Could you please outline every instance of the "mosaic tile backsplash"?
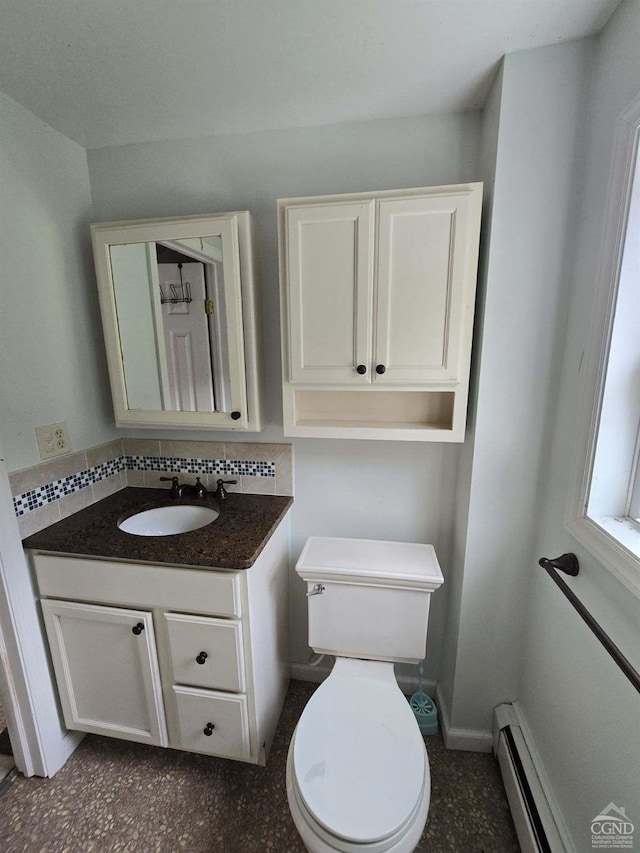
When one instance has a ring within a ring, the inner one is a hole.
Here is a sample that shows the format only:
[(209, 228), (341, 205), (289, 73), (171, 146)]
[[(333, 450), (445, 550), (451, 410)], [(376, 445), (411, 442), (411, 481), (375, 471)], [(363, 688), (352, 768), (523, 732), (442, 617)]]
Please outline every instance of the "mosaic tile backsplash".
[(126, 457), (121, 457), (91, 467), (38, 487), (22, 494), (13, 496), (14, 509), (17, 517), (78, 491), (117, 473), (126, 469)]
[(234, 477), (245, 476), (276, 478), (276, 462), (268, 461), (186, 458), (162, 456), (138, 456), (126, 455), (100, 463), (81, 471), (76, 472), (13, 497), (15, 513), (18, 517), (90, 486), (123, 471), (156, 471), (160, 472), (200, 474), (217, 474)]

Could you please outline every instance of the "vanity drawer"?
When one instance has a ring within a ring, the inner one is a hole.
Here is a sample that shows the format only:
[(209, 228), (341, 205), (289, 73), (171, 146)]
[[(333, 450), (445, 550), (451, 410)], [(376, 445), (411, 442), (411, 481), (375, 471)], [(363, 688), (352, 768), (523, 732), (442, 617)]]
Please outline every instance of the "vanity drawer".
[(199, 617), (173, 613), (169, 613), (165, 615), (168, 632), (174, 682), (201, 687), (242, 692), (245, 688), (242, 637), (242, 628), (239, 622), (221, 619)]
[(247, 701), (244, 695), (227, 695), (199, 689), (174, 686), (178, 720), (179, 742), (171, 746), (219, 756), (238, 759), (250, 759), (250, 749)]
[(119, 605), (135, 605), (141, 607), (159, 607), (226, 616), (241, 616), (240, 580), (237, 572), (214, 571), (99, 560), (62, 556), (34, 554), (33, 561), (41, 596)]

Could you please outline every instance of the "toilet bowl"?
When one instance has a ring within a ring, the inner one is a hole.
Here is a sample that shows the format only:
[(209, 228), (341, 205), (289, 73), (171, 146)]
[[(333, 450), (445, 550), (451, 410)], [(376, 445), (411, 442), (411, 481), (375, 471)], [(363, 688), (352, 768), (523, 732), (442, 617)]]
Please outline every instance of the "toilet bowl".
[(416, 721), (405, 698), (396, 684), (392, 663), (338, 658), (330, 677), (319, 687), (303, 712), (290, 744), (287, 766), (287, 792), (290, 810), (297, 829), (307, 849), (313, 853), (327, 853), (334, 851), (372, 853), (410, 853), (419, 841), (427, 818), (430, 796), (430, 775), (427, 753)]
[(300, 717), (289, 748), (287, 764), (287, 796), (292, 817), (305, 846), (312, 853), (357, 853), (409, 853), (415, 849), (426, 823), (430, 797), (430, 774), (427, 752), (415, 717), (397, 684), (393, 668), (395, 662), (417, 663), (424, 658), (430, 596), (444, 581), (431, 545), (364, 540), (311, 537), (306, 543), (295, 569), (307, 584), (310, 647), (316, 652), (337, 657), (331, 675), (316, 691)]

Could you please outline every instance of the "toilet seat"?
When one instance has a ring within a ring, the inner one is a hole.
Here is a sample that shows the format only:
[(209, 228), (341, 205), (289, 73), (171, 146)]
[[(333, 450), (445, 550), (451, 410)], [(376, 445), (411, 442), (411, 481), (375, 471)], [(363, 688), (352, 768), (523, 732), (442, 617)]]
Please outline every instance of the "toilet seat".
[(296, 806), (301, 818), (313, 832), (328, 842), (327, 850), (401, 850), (396, 845), (412, 827), (419, 813), (424, 814), (417, 828), (419, 837), (426, 819), (430, 794), (429, 767), (423, 740), (410, 707), (396, 683), (392, 663), (338, 658), (332, 674), (318, 689), (303, 712), (290, 746), (287, 773), (290, 804)]
[(332, 834), (316, 821), (306, 808), (299, 793), (293, 771), (293, 752), (289, 751), (286, 773), (287, 795), (291, 816), (308, 853), (413, 853), (420, 839), (427, 819), (430, 802), (430, 779), (426, 749), (423, 744), (424, 758), (427, 769), (423, 791), (414, 809), (398, 832), (382, 841), (362, 844), (347, 841)]

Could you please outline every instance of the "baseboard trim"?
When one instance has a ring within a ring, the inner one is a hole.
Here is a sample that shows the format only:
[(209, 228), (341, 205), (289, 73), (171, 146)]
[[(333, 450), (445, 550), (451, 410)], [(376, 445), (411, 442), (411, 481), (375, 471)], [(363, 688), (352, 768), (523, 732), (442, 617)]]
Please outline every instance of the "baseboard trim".
[[(291, 679), (319, 683), (326, 679), (331, 671), (331, 667), (322, 665), (314, 666), (307, 663), (291, 663)], [(396, 678), (400, 688), (405, 695), (410, 696), (418, 690), (418, 679), (410, 676), (398, 675)], [(436, 682), (422, 679), (422, 689), (430, 696), (434, 697), (436, 694)]]
[(320, 683), (326, 679), (330, 672), (330, 668), (323, 666), (311, 666), (310, 664), (296, 663), (291, 663), (291, 678), (295, 680), (305, 681), (315, 683)]
[(439, 683), (434, 691), (439, 714), (439, 718), (445, 744), (447, 749), (489, 753), (493, 751), (493, 736), (491, 731), (457, 728), (451, 726), (445, 701)]

